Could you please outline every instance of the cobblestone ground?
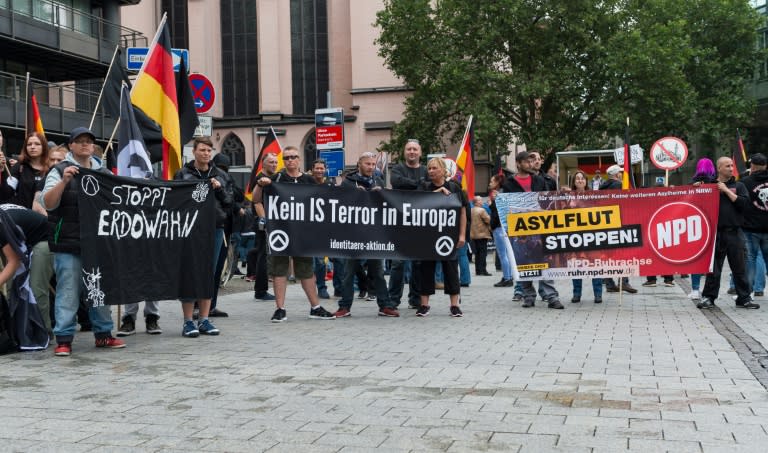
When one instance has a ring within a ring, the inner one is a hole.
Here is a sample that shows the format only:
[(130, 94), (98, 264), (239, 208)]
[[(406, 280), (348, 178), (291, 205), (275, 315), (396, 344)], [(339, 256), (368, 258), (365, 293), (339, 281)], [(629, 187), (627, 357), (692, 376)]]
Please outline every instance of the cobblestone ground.
[[(184, 338), (180, 336), (182, 320), (178, 301), (162, 302), (162, 336), (146, 335), (141, 319), (123, 350), (96, 350), (90, 333), (77, 334), (72, 357), (53, 357), (53, 351), (0, 356), (0, 451), (157, 451), (382, 452), (407, 451), (600, 452), (604, 451), (739, 452), (767, 451), (768, 395), (760, 380), (762, 346), (768, 346), (768, 305), (760, 310), (736, 310), (724, 292), (714, 313), (702, 313), (685, 297), (686, 279), (673, 287), (641, 288), (642, 278), (631, 279), (640, 292), (634, 295), (605, 294), (603, 304), (593, 304), (588, 283), (583, 303), (570, 304), (570, 281), (557, 282), (566, 310), (550, 310), (541, 302), (529, 310), (512, 301), (512, 288), (493, 288), (494, 277), (474, 277), (471, 287), (462, 289), (465, 318), (449, 318), (447, 295), (434, 296), (430, 317), (417, 319), (413, 310), (401, 309), (402, 318), (378, 318), (375, 302), (355, 301), (350, 318), (327, 321), (311, 320), (299, 285), (289, 286), (287, 323), (269, 323), (274, 304), (254, 300), (248, 284), (235, 279), (226, 286), (218, 306), (231, 316), (214, 320), (223, 333), (218, 337)], [(335, 300), (323, 302), (329, 310), (335, 309)]]

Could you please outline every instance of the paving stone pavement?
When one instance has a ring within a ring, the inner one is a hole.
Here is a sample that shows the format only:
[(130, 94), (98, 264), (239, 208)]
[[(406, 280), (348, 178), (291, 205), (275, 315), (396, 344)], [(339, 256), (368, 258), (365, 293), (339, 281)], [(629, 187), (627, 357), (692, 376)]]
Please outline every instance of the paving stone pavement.
[[(417, 319), (413, 310), (401, 309), (401, 319), (377, 317), (376, 303), (355, 300), (350, 318), (326, 321), (308, 319), (308, 306), (298, 285), (289, 285), (286, 324), (269, 323), (274, 303), (255, 301), (244, 281), (230, 281), (219, 304), (231, 317), (214, 319), (222, 333), (219, 337), (181, 338), (181, 312), (177, 301), (161, 302), (163, 335), (147, 336), (142, 319), (123, 350), (95, 350), (90, 333), (77, 334), (71, 358), (53, 357), (53, 350), (0, 357), (0, 451), (138, 451), (401, 452), (405, 451), (594, 452), (634, 451), (653, 452), (763, 452), (768, 441), (768, 393), (745, 365), (734, 348), (686, 296), (682, 286), (641, 288), (642, 278), (631, 279), (640, 292), (634, 295), (605, 294), (603, 305), (593, 304), (588, 283), (583, 303), (570, 304), (570, 281), (556, 282), (566, 310), (550, 310), (541, 302), (529, 310), (511, 301), (512, 288), (492, 288), (499, 275), (492, 277), (474, 277), (471, 287), (462, 289), (465, 318), (449, 318), (447, 295), (433, 296), (430, 317)], [(737, 310), (722, 296), (718, 304), (726, 315), (764, 346), (768, 345), (768, 310)], [(335, 309), (335, 301), (323, 301), (328, 310)]]

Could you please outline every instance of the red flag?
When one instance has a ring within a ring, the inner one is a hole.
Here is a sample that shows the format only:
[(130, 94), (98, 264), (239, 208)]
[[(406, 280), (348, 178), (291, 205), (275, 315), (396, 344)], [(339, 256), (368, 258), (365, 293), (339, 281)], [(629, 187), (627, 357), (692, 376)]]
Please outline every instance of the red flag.
[(26, 117), (26, 136), (33, 132), (37, 132), (44, 136), (45, 134), (38, 106), (34, 92), (33, 92), (31, 83), (27, 74), (26, 86), (27, 94)]
[(473, 157), (474, 157), (474, 127), (473, 116), (470, 116), (465, 133), (462, 140), (456, 159), (457, 166), (462, 173), (461, 182), (462, 189), (466, 192), (469, 199), (473, 199), (475, 195), (475, 173)]
[(747, 168), (746, 164), (747, 160), (746, 152), (738, 127), (736, 131), (737, 139), (737, 148), (733, 154), (732, 158), (734, 165), (733, 175), (737, 181), (742, 175), (746, 174)]
[(133, 105), (141, 110), (161, 127), (163, 142), (163, 165), (162, 178), (166, 180), (172, 179), (176, 171), (181, 168), (182, 147), (176, 84), (170, 36), (166, 19), (164, 15), (138, 76), (131, 91), (131, 100)]
[(245, 192), (245, 196), (248, 200), (252, 200), (252, 195), (255, 184), (255, 178), (262, 170), (262, 159), (268, 154), (275, 154), (278, 159), (277, 172), (283, 168), (282, 149), (279, 143), (276, 133), (271, 126), (265, 138), (258, 156), (254, 164)]

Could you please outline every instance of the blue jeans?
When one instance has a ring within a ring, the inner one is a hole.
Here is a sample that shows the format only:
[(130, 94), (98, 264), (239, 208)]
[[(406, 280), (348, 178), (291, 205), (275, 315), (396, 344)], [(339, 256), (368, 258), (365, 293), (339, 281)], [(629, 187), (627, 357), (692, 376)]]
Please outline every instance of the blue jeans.
[[(603, 284), (601, 278), (595, 278), (591, 280), (594, 295), (595, 299), (602, 298), (602, 288)], [(572, 280), (573, 293), (573, 297), (578, 297), (579, 299), (582, 295), (582, 281), (583, 280), (579, 279)]]
[[(54, 268), (57, 280), (55, 300), (55, 315), (56, 321), (54, 329), (54, 334), (58, 343), (72, 343), (77, 324), (76, 318), (81, 296), (83, 294), (82, 269), (81, 256), (65, 253), (54, 253)], [(94, 335), (97, 339), (111, 336), (111, 332), (114, 326), (111, 315), (111, 308), (107, 305), (94, 308), (89, 301), (88, 315), (91, 322)]]
[(458, 249), (457, 256), (459, 267), (460, 285), (471, 285), (471, 275), (469, 263), (468, 252), (469, 247), (466, 242), (462, 247)]
[(512, 266), (507, 253), (511, 253), (511, 245), (502, 227), (499, 227), (493, 230), (493, 235), (496, 252), (499, 257), (501, 265), (503, 279), (508, 280), (512, 279)]
[[(327, 268), (324, 257), (319, 257), (313, 258), (313, 267), (316, 280), (316, 284), (318, 291), (325, 290), (327, 291), (327, 286), (325, 280)], [(341, 294), (344, 268), (343, 259), (337, 258), (327, 258), (332, 263), (333, 273), (333, 277), (332, 281), (335, 294)]]
[(768, 256), (768, 233), (760, 233), (744, 231), (747, 252), (746, 257), (747, 278), (753, 291), (764, 291), (765, 287), (766, 268), (765, 263), (765, 257)]
[(700, 289), (700, 285), (702, 274), (691, 274), (691, 286), (692, 290), (698, 290)]

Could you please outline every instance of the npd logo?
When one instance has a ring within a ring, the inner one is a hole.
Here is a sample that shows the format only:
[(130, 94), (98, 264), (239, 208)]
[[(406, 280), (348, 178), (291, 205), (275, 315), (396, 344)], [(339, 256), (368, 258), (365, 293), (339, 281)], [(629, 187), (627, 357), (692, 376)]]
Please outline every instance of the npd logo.
[(693, 260), (703, 253), (712, 233), (711, 228), (705, 216), (697, 207), (685, 202), (673, 202), (660, 207), (651, 217), (648, 230), (648, 239), (654, 252), (661, 258), (672, 263), (685, 263)]

